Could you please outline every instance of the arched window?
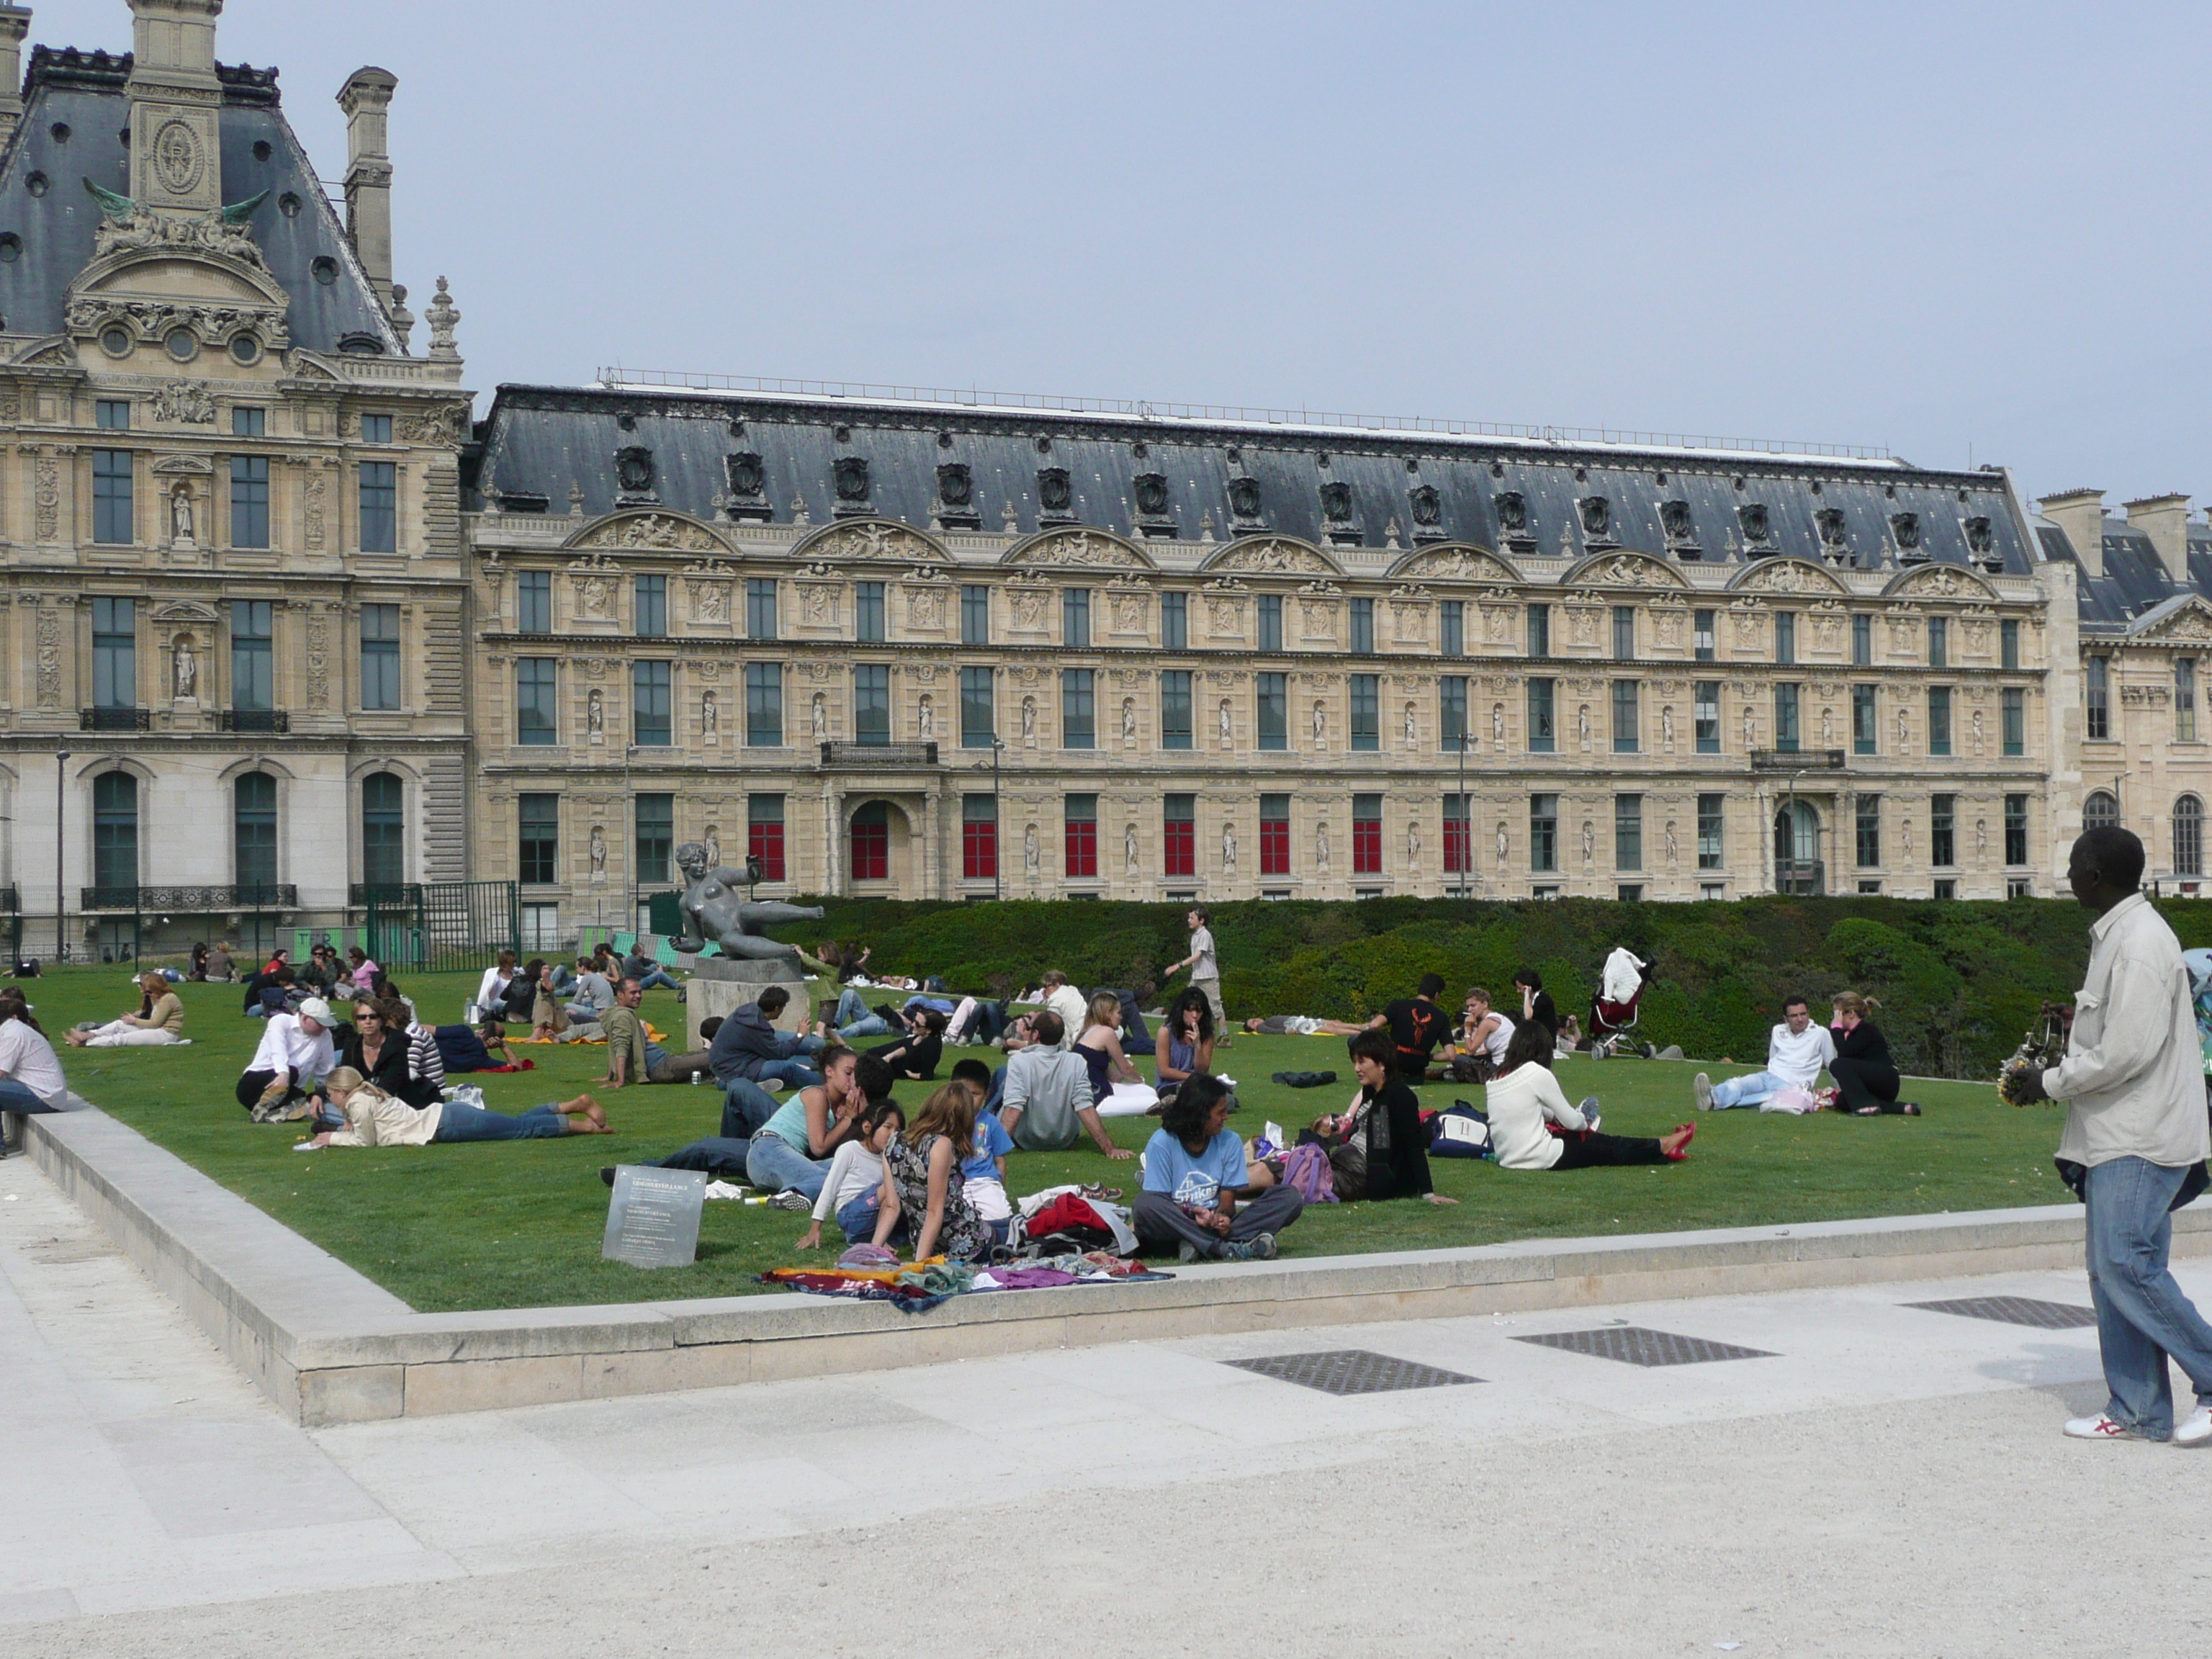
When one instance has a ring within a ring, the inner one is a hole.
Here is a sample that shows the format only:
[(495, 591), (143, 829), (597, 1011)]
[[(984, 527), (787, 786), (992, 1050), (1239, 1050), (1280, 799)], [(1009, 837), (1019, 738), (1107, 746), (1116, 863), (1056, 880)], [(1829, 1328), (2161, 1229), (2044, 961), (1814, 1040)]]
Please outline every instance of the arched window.
[(852, 816), (850, 833), (850, 872), (854, 880), (880, 880), (888, 879), (889, 827), (888, 809), (883, 802), (872, 802), (859, 807)]
[(404, 799), (404, 781), (395, 775), (380, 772), (364, 778), (362, 787), (362, 884), (374, 889), (403, 886), (405, 878)]
[(276, 781), (271, 775), (257, 772), (242, 775), (235, 781), (234, 793), (234, 880), (241, 890), (240, 902), (261, 902), (246, 896), (251, 891), (275, 887), (277, 881)]
[(2203, 875), (2203, 804), (2198, 797), (2192, 794), (2181, 796), (2174, 805), (2172, 830), (2174, 873), (2179, 876), (2197, 877)]
[(139, 885), (137, 779), (129, 772), (113, 771), (99, 775), (93, 781), (94, 886), (102, 889), (134, 890)]
[(2085, 830), (2116, 826), (2119, 823), (2119, 811), (2118, 800), (2110, 792), (2098, 790), (2091, 793), (2084, 802), (2083, 822)]

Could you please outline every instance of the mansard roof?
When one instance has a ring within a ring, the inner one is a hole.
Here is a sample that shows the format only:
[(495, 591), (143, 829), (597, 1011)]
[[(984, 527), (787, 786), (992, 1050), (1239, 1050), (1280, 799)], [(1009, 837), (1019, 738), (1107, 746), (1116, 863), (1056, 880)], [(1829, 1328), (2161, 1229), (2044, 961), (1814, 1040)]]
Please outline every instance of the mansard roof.
[[(67, 289), (92, 257), (101, 210), (84, 187), (85, 179), (122, 195), (131, 189), (125, 134), (131, 122), (125, 86), (133, 56), (35, 46), (25, 84), (26, 112), (0, 155), (0, 234), (18, 238), (17, 258), (0, 261), (0, 333), (35, 337), (63, 333)], [(220, 121), (221, 163), (225, 194), (234, 203), (268, 191), (248, 224), (271, 273), (290, 298), (287, 320), (292, 345), (314, 351), (337, 351), (348, 337), (368, 336), (392, 355), (401, 349), (308, 157), (280, 109), (276, 70), (224, 65), (217, 70), (225, 91)], [(329, 259), (331, 282), (319, 281), (313, 272), (318, 260)], [(32, 189), (33, 174), (44, 176), (40, 193)]]
[[(2084, 569), (2077, 576), (2077, 613), (2084, 633), (2118, 635), (2140, 632), (2145, 619), (2191, 594), (2212, 599), (2212, 524), (2190, 521), (2186, 528), (2188, 580), (2175, 581), (2149, 535), (2122, 517), (2105, 519), (2102, 528), (2102, 575), (2092, 577)], [(2066, 532), (2056, 524), (2039, 521), (2033, 527), (2047, 559), (2080, 562)]]
[(1154, 538), (1223, 542), (1285, 535), (1329, 552), (1465, 544), (1517, 561), (1631, 550), (1712, 562), (1778, 554), (1882, 569), (1921, 558), (1956, 564), (1988, 560), (2024, 575), (2037, 558), (2001, 472), (1928, 472), (1898, 461), (1544, 442), (1534, 440), (749, 392), (700, 392), (613, 386), (576, 388), (501, 386), (480, 430), (473, 506), (561, 510), (574, 489), (592, 516), (636, 495), (617, 475), (617, 455), (630, 451), (633, 483), (642, 456), (657, 501), (708, 519), (723, 507), (740, 520), (822, 524), (841, 513), (1024, 537), (1065, 524), (1109, 531), (1141, 545)]

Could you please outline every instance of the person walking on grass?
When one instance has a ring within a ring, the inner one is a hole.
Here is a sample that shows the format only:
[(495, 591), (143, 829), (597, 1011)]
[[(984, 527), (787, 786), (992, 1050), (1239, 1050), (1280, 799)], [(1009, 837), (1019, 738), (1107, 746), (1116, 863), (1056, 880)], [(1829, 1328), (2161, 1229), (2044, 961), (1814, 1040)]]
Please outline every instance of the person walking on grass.
[(1186, 968), (1189, 969), (1191, 988), (1204, 994), (1212, 1012), (1213, 1025), (1218, 1034), (1215, 1047), (1224, 1050), (1234, 1046), (1226, 1036), (1227, 1020), (1221, 994), (1216, 942), (1210, 930), (1210, 910), (1202, 906), (1192, 908), (1185, 918), (1191, 934), (1191, 953), (1168, 969), (1163, 977), (1171, 977)]
[[(2065, 1100), (2069, 1105), (2056, 1159), (2061, 1175), (2086, 1203), (2086, 1255), (2109, 1400), (2102, 1413), (2066, 1422), (2067, 1436), (2097, 1440), (2142, 1438), (2193, 1446), (2212, 1442), (2212, 1328), (2181, 1290), (2168, 1267), (2172, 1210), (2204, 1191), (2212, 1141), (2189, 976), (2173, 931), (2138, 890), (2146, 859), (2142, 842), (2130, 831), (2109, 825), (2087, 830), (2072, 846), (2067, 878), (2078, 902), (2093, 915), (2090, 955), (2063, 1060), (2050, 1069), (2025, 1068), (2009, 1079), (2013, 1101)], [(2194, 1410), (2175, 1426), (2168, 1358), (2188, 1376), (2197, 1397)]]

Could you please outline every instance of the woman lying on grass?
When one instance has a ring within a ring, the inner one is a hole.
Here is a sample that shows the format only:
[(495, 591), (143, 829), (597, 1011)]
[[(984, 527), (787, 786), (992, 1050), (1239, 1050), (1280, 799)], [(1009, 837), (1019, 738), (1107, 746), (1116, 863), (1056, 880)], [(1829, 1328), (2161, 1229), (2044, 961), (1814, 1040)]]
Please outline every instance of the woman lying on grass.
[(418, 1146), (434, 1143), (555, 1138), (569, 1134), (611, 1133), (603, 1110), (587, 1093), (568, 1102), (540, 1106), (515, 1116), (452, 1102), (442, 1102), (418, 1109), (368, 1083), (356, 1069), (341, 1066), (325, 1079), (324, 1091), (331, 1109), (344, 1118), (346, 1128), (322, 1132), (295, 1149), (309, 1152), (331, 1146)]
[(1486, 1100), (1495, 1161), (1500, 1168), (1527, 1170), (1569, 1170), (1604, 1165), (1647, 1164), (1683, 1159), (1695, 1127), (1684, 1123), (1662, 1139), (1607, 1135), (1590, 1127), (1582, 1111), (1569, 1103), (1551, 1070), (1554, 1046), (1551, 1033), (1533, 1021), (1517, 1028), (1507, 1047), (1504, 1069), (1486, 1085)]

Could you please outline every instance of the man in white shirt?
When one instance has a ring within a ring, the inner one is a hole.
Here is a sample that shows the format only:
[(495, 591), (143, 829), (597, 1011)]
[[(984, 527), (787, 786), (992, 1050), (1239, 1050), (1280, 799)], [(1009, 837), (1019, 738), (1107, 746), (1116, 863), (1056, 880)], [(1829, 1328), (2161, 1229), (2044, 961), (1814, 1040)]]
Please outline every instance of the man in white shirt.
[(1516, 1029), (1514, 1023), (1492, 1007), (1489, 993), (1480, 987), (1469, 991), (1465, 1005), (1460, 1045), (1462, 1054), (1474, 1061), (1479, 1075), (1472, 1080), (1486, 1083), (1503, 1067), (1505, 1052)]
[[(2110, 1399), (2101, 1414), (2067, 1421), (2063, 1432), (2081, 1439), (2154, 1439), (2194, 1446), (2212, 1439), (2212, 1330), (2169, 1272), (2170, 1210), (2203, 1191), (2212, 1141), (2189, 978), (2174, 933), (2138, 890), (2146, 857), (2140, 840), (2124, 829), (2091, 829), (2073, 845), (2067, 875), (2077, 900), (2098, 917), (2064, 1058), (2057, 1066), (2014, 1074), (2008, 1092), (2019, 1103), (2063, 1098), (2069, 1106), (2057, 1157), (2061, 1174), (2085, 1200), (2087, 1261)], [(2197, 1404), (2184, 1422), (2174, 1426), (2168, 1358), (2193, 1382)]]
[(1103, 1127), (1096, 1106), (1088, 1066), (1080, 1056), (1060, 1046), (1063, 1036), (1059, 1016), (1049, 1009), (1035, 1017), (1036, 1042), (1009, 1057), (999, 1110), (1000, 1122), (1020, 1149), (1036, 1151), (1065, 1151), (1075, 1146), (1079, 1132), (1087, 1131), (1096, 1146), (1110, 1159), (1127, 1159), (1134, 1154), (1115, 1146)]
[(48, 1041), (24, 1018), (0, 1018), (0, 1112), (42, 1113), (55, 1109), (68, 1089), (60, 1062)]
[(336, 1054), (329, 1031), (335, 1022), (329, 1005), (319, 998), (308, 998), (297, 1012), (270, 1015), (252, 1062), (239, 1079), (235, 1091), (239, 1104), (257, 1114), (257, 1121), (304, 1118), (310, 1109), (307, 1102), (313, 1086), (336, 1067)]
[(1088, 1010), (1088, 1000), (1080, 990), (1071, 984), (1065, 974), (1054, 969), (1043, 975), (1044, 1008), (1059, 1017), (1062, 1034), (1053, 1046), (1067, 1050), (1083, 1030)]
[(1756, 1106), (1791, 1086), (1810, 1091), (1822, 1070), (1836, 1055), (1829, 1029), (1813, 1024), (1806, 1000), (1795, 994), (1784, 1001), (1784, 1022), (1772, 1028), (1766, 1070), (1715, 1085), (1704, 1072), (1697, 1074), (1693, 1083), (1698, 1109), (1711, 1110)]
[[(1191, 933), (1191, 954), (1166, 970), (1167, 978), (1188, 967), (1192, 988), (1200, 991), (1206, 997), (1217, 1033), (1225, 1034), (1228, 1029), (1220, 989), (1219, 973), (1215, 940), (1210, 931), (1210, 912), (1202, 906), (1188, 911), (1186, 921)], [(1217, 1039), (1216, 1048), (1231, 1046), (1224, 1036)]]

